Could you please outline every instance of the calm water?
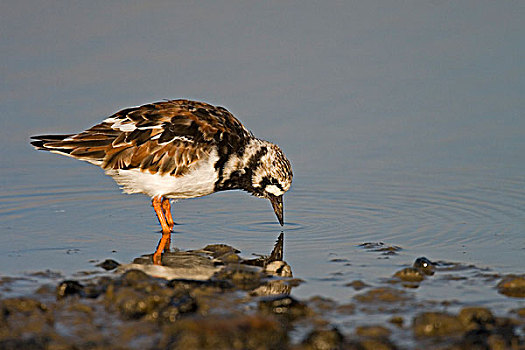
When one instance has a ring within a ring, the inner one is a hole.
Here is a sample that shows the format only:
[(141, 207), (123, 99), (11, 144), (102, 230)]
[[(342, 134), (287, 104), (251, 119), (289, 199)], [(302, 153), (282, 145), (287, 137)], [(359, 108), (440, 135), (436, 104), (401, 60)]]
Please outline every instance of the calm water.
[[(159, 227), (147, 197), (122, 195), (113, 181), (92, 165), (31, 149), (27, 139), (32, 134), (81, 131), (121, 108), (166, 98), (188, 97), (226, 106), (257, 135), (280, 144), (292, 161), (295, 174), (293, 188), (285, 197), (285, 256), (296, 276), (306, 281), (292, 292), (300, 298), (320, 294), (348, 303), (356, 292), (344, 284), (357, 279), (376, 285), (420, 257), (476, 266), (469, 273), (522, 273), (525, 266), (525, 145), (523, 31), (523, 5), (486, 2), (455, 4), (408, 2), (394, 8), (385, 3), (280, 5), (269, 2), (241, 6), (221, 1), (207, 7), (191, 4), (146, 6), (138, 4), (89, 3), (41, 8), (35, 2), (29, 14), (19, 2), (2, 6), (2, 72), (4, 83), (1, 89), (0, 275), (16, 275), (49, 269), (68, 275), (93, 268), (93, 261), (109, 258), (124, 262), (153, 251), (159, 237)], [(281, 230), (267, 201), (252, 198), (241, 192), (227, 192), (174, 204), (175, 245), (183, 249), (199, 248), (211, 243), (228, 243), (246, 254), (268, 253)], [(494, 283), (458, 282), (437, 279), (420, 286), (418, 297), (482, 304), (506, 311), (524, 303), (498, 294)], [(402, 247), (397, 255), (385, 256), (358, 246), (369, 241)]]

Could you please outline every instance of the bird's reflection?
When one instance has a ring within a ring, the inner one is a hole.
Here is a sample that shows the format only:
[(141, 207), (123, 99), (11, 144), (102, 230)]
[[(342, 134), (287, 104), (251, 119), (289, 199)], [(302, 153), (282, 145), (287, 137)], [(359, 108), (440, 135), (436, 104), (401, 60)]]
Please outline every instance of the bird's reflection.
[(284, 260), (284, 232), (281, 231), (274, 246), (269, 255), (260, 255), (252, 259), (243, 259), (238, 255), (239, 251), (232, 247), (225, 244), (213, 244), (197, 250), (184, 251), (169, 248), (170, 240), (164, 241), (166, 237), (162, 237), (158, 245), (165, 244), (165, 249), (159, 260), (155, 261), (155, 254), (149, 254), (135, 259), (133, 263), (129, 265), (126, 269), (139, 269), (151, 275), (172, 280), (178, 279), (202, 281), (202, 283), (215, 283), (220, 281), (232, 284), (236, 287), (247, 291), (254, 296), (289, 294), (294, 281), (291, 267)]
[(264, 256), (257, 259), (249, 260), (245, 261), (246, 264), (252, 264), (263, 267), (263, 271), (269, 276), (274, 277), (269, 279), (251, 292), (252, 295), (262, 296), (263, 295), (290, 294), (292, 286), (288, 281), (282, 278), (292, 278), (293, 276), (291, 268), (284, 260), (284, 233), (282, 230), (272, 251), (269, 256)]

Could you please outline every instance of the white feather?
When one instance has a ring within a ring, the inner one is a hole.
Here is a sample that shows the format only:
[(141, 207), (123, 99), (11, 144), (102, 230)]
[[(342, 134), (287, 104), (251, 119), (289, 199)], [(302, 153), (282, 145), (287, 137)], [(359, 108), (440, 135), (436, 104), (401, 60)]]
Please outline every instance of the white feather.
[(266, 185), (265, 191), (270, 193), (276, 196), (280, 196), (284, 194), (285, 192), (279, 189), (277, 186), (273, 185), (268, 185), (267, 187)]
[(168, 174), (161, 175), (157, 173), (153, 174), (146, 170), (134, 169), (123, 170), (123, 169), (108, 170), (107, 174), (113, 177), (115, 181), (119, 184), (124, 192), (129, 194), (134, 193), (143, 193), (151, 197), (160, 196), (171, 198), (191, 198), (198, 197), (210, 194), (214, 192), (214, 186), (218, 176), (213, 164), (219, 159), (216, 150), (210, 156), (196, 163), (195, 168), (182, 176), (175, 176)]

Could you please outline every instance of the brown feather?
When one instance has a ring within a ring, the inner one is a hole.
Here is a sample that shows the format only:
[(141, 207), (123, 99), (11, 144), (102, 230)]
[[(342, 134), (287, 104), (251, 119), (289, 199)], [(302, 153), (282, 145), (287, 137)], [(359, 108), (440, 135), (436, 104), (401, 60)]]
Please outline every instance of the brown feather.
[[(127, 169), (134, 168), (147, 169), (151, 172), (170, 173), (177, 176), (185, 173), (199, 160), (203, 159), (210, 151), (212, 147), (218, 147), (219, 155), (239, 149), (251, 137), (251, 133), (229, 112), (222, 107), (216, 107), (205, 103), (186, 100), (173, 100), (148, 104), (138, 107), (124, 109), (112, 115), (109, 120), (98, 124), (78, 134), (56, 137), (52, 135), (36, 137), (35, 145), (44, 149), (56, 150), (84, 160), (101, 162), (104, 169)], [(127, 126), (125, 131), (119, 130), (123, 126)], [(130, 130), (129, 127), (134, 125), (135, 129)]]

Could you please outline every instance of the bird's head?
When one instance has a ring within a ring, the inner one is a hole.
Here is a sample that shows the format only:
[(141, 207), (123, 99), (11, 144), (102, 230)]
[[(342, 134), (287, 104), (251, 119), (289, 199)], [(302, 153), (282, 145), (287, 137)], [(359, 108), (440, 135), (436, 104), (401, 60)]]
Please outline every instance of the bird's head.
[(250, 192), (255, 196), (269, 199), (280, 224), (284, 225), (283, 194), (290, 189), (293, 175), (291, 165), (281, 149), (276, 145), (266, 141), (262, 141), (252, 159), (250, 165), (252, 171)]

